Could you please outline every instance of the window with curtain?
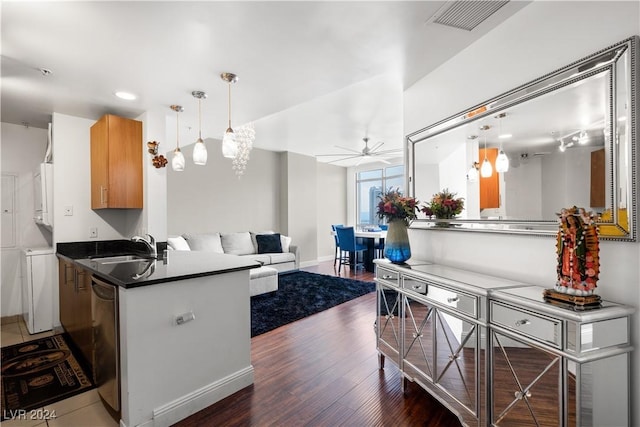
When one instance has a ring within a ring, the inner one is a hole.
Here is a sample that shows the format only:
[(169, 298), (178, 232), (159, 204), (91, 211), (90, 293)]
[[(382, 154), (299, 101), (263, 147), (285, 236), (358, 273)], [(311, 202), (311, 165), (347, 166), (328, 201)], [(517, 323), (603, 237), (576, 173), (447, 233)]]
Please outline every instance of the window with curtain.
[(404, 193), (404, 187), (405, 183), (404, 174), (404, 165), (398, 165), (385, 168), (358, 172), (356, 175), (356, 209), (357, 215), (356, 222), (357, 226), (376, 225), (384, 223), (384, 221), (377, 219), (376, 210), (380, 195), (391, 187), (398, 188)]

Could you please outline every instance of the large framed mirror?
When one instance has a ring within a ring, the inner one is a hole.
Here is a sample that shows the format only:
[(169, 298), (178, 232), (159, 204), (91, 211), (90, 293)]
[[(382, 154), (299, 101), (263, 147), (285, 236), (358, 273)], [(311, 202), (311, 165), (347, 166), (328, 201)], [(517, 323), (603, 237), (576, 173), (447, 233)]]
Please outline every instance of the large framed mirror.
[[(412, 133), (406, 136), (408, 169), (407, 184), (410, 195), (423, 202), (428, 202), (436, 192), (446, 189), (465, 199), (464, 210), (453, 219), (426, 218), (413, 221), (412, 228), (424, 228), (543, 235), (554, 235), (557, 231), (557, 214), (563, 207), (578, 206), (594, 213), (602, 239), (636, 241), (636, 163), (638, 86), (637, 82), (638, 36), (634, 36), (460, 113)], [(490, 165), (491, 175), (482, 171), (485, 161)], [(506, 157), (508, 165), (505, 172), (503, 153)]]

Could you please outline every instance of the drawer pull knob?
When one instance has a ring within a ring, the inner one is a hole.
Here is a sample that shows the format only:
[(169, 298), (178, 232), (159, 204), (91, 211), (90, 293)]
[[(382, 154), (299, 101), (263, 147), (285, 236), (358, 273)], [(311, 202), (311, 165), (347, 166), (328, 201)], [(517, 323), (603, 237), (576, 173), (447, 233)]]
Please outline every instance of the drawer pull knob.
[(527, 390), (526, 393), (523, 394), (522, 392), (518, 391), (514, 392), (514, 396), (519, 400), (522, 400), (524, 397), (529, 398), (532, 396), (530, 392), (530, 391)]
[(516, 326), (522, 326), (531, 324), (531, 322), (527, 319), (523, 319), (515, 322)]
[(389, 275), (383, 275), (382, 278), (383, 279), (387, 280), (395, 278), (393, 276)]
[(451, 297), (447, 298), (447, 302), (450, 303), (458, 302), (459, 301), (459, 297), (457, 296), (453, 297)]
[(422, 286), (420, 285), (414, 285), (411, 287), (415, 290), (418, 290), (422, 288)]

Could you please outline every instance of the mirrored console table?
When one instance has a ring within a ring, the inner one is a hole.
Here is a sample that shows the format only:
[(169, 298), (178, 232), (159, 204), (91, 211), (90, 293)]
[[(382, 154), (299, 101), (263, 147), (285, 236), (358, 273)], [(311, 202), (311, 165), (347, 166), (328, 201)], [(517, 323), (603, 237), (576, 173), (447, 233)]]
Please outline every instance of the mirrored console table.
[(542, 287), (415, 260), (401, 266), (376, 259), (377, 307), (376, 332), (380, 369), (388, 358), (401, 369), (403, 381), (415, 381), (457, 415), (464, 426), (629, 426), (630, 346), (629, 317), (635, 310), (631, 307), (605, 301), (597, 308), (580, 311), (544, 302)]

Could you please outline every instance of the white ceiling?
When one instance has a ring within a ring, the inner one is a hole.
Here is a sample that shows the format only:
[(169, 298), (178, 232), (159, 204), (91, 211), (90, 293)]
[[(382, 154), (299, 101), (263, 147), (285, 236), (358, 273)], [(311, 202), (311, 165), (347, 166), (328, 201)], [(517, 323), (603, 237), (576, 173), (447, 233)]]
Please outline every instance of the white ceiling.
[[(197, 134), (197, 101), (190, 95), (193, 90), (204, 90), (209, 96), (202, 104), (204, 138), (219, 138), (227, 126), (227, 84), (218, 77), (224, 71), (238, 74), (239, 82), (232, 87), (232, 126), (254, 121), (256, 128), (255, 147), (311, 155), (340, 152), (336, 145), (361, 151), (365, 135), (374, 143), (383, 141), (385, 150), (402, 147), (402, 91), (528, 3), (512, 1), (470, 32), (433, 23), (433, 17), (451, 3), (443, 1), (317, 2), (302, 1), (168, 2), (60, 2), (6, 1), (1, 2), (1, 44), (2, 53), (1, 122), (45, 128), (53, 112), (94, 119), (108, 112), (134, 118), (147, 110), (175, 116), (168, 106), (178, 103), (186, 108), (179, 121), (187, 143)], [(112, 94), (119, 89), (138, 94), (136, 101), (122, 101)], [(44, 67), (53, 72), (45, 77), (38, 69)], [(174, 141), (168, 141), (165, 150), (173, 148)], [(336, 160), (324, 157), (320, 161)]]

